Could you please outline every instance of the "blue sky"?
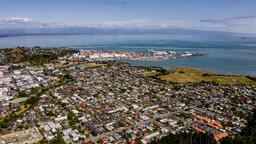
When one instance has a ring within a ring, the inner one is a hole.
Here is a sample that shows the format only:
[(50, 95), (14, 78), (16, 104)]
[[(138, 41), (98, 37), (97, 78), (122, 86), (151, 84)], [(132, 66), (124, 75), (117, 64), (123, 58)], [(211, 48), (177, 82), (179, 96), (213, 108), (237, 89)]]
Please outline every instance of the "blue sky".
[(27, 18), (37, 22), (78, 24), (83, 25), (104, 25), (139, 26), (167, 26), (180, 27), (211, 30), (224, 30), (238, 32), (256, 32), (255, 27), (256, 23), (256, 0), (0, 0), (0, 19), (21, 18)]

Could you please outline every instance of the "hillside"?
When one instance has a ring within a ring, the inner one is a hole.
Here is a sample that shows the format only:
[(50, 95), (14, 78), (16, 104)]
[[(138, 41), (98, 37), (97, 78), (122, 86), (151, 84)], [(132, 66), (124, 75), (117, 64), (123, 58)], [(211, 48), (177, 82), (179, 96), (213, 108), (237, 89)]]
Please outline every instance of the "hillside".
[(154, 71), (145, 72), (144, 75), (147, 76), (155, 77), (155, 78), (175, 83), (191, 83), (210, 82), (214, 82), (220, 84), (254, 84), (256, 83), (254, 79), (253, 81), (253, 78), (245, 76), (238, 76), (224, 75), (220, 75), (208, 72), (197, 70), (189, 68), (178, 68), (176, 69), (175, 69), (168, 71), (168, 74), (164, 74), (158, 73)]

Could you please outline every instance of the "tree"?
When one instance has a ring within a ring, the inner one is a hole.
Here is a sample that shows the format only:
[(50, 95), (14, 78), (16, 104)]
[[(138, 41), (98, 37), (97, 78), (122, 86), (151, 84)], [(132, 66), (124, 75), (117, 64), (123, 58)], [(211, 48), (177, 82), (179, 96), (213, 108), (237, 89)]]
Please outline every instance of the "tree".
[(77, 116), (72, 112), (69, 112), (67, 118), (68, 116), (69, 122), (70, 125), (75, 125), (78, 120)]
[(65, 142), (62, 137), (60, 130), (59, 131), (58, 129), (57, 134), (54, 139), (53, 139), (48, 143), (51, 144), (65, 144)]
[(233, 138), (233, 139), (229, 137), (228, 138), (224, 138), (221, 142), (221, 144), (255, 144), (256, 142), (256, 109), (254, 109), (249, 117), (249, 119), (247, 125), (242, 131), (242, 132)]
[(149, 144), (216, 144), (216, 142), (214, 140), (212, 135), (199, 133), (195, 132), (190, 132), (188, 133), (184, 132), (182, 133), (174, 134), (170, 133), (170, 134), (166, 136), (161, 138), (161, 139), (154, 140)]

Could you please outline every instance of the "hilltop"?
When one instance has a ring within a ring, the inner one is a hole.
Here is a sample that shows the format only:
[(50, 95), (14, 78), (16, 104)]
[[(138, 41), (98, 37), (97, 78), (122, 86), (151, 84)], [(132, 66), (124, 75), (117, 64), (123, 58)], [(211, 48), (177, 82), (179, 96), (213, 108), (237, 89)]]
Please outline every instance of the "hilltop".
[(214, 82), (220, 84), (254, 84), (256, 83), (254, 78), (252, 77), (246, 76), (242, 76), (224, 75), (216, 74), (209, 72), (198, 70), (190, 68), (179, 68), (170, 70), (166, 73), (164, 73), (158, 72), (154, 70), (143, 73), (146, 76), (148, 76), (156, 78), (161, 80), (168, 81), (174, 83), (191, 83), (210, 82)]

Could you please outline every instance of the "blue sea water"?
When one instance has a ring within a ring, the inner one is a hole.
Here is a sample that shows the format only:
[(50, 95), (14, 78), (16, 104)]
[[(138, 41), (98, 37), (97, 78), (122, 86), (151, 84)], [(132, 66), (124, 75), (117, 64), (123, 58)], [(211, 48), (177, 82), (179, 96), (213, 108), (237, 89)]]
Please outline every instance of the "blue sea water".
[(214, 37), (183, 35), (40, 35), (38, 36), (29, 36), (7, 37), (0, 38), (0, 48), (7, 48), (20, 46), (31, 47), (35, 46), (48, 47), (59, 47), (63, 46), (74, 47), (80, 49), (110, 50), (119, 51), (129, 51), (144, 52), (148, 50), (164, 50), (180, 52), (184, 52), (188, 51), (193, 52), (208, 54), (207, 56), (195, 57), (173, 60), (167, 60), (155, 62), (149, 62), (126, 60), (123, 62), (128, 62), (133, 65), (146, 66), (160, 66), (165, 68), (188, 67), (224, 74), (245, 75), (256, 75), (256, 39), (252, 38), (228, 37)]

